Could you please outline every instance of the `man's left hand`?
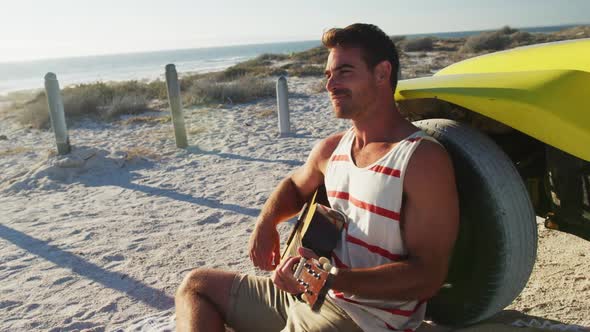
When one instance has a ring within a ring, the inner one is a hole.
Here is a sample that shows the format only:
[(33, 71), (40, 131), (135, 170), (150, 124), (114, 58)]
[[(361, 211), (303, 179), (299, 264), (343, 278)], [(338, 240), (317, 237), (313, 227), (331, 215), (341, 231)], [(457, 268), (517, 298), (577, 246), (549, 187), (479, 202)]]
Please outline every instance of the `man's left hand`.
[(282, 262), (273, 272), (271, 278), (276, 287), (282, 290), (294, 295), (302, 293), (304, 289), (295, 278), (293, 274), (295, 266), (298, 264), (302, 257), (290, 257)]
[(274, 271), (271, 277), (271, 279), (278, 288), (287, 292), (294, 295), (302, 293), (304, 291), (304, 287), (296, 280), (293, 274), (295, 267), (300, 261), (302, 257), (307, 258), (312, 258), (316, 259), (319, 257), (311, 250), (306, 248), (300, 247), (297, 252), (302, 256), (294, 257), (290, 257), (280, 264)]

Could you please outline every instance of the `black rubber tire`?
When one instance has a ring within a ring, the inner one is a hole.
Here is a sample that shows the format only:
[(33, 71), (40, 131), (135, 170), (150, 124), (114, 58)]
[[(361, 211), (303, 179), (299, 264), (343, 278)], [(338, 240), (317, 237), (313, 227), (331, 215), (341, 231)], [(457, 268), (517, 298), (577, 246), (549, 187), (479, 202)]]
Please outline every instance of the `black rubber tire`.
[(531, 201), (521, 177), (510, 159), (491, 139), (468, 126), (455, 121), (443, 119), (427, 119), (413, 123), (443, 144), (451, 156), (455, 170), (460, 203), (460, 230), (451, 261), (447, 281), (450, 287), (444, 287), (428, 302), (427, 317), (440, 324), (459, 326), (469, 325), (490, 317), (509, 305), (519, 294), (527, 283), (536, 259), (537, 241), (536, 217)]

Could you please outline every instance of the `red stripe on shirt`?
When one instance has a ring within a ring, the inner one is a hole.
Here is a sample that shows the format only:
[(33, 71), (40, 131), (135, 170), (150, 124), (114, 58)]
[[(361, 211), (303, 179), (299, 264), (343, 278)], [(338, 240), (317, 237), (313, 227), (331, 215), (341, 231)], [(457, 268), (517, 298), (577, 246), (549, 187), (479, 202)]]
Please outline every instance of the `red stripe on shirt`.
[(401, 172), (402, 171), (395, 169), (379, 165), (372, 166), (369, 170), (387, 175), (388, 175), (400, 178)]
[(341, 261), (337, 256), (336, 254), (332, 253), (332, 257), (334, 260), (335, 264), (337, 268), (349, 268), (349, 266), (348, 266)]
[(390, 313), (394, 315), (402, 316), (406, 317), (410, 317), (417, 311), (413, 310), (409, 310), (393, 309), (377, 307), (347, 298), (345, 297), (343, 293), (339, 292), (333, 292), (334, 296), (341, 299), (351, 303), (362, 305), (380, 310)]
[(349, 161), (349, 159), (348, 155), (333, 155), (331, 159), (331, 161)]
[(415, 142), (420, 140), (423, 138), (421, 137), (417, 137), (415, 138), (410, 138), (406, 140), (410, 142)]
[(349, 195), (350, 194), (345, 192), (331, 191), (327, 191), (327, 196), (342, 199), (350, 201), (352, 204), (360, 208), (368, 211), (394, 220), (399, 222), (400, 217), (399, 213), (374, 205), (368, 203), (357, 199)]
[(380, 247), (373, 245), (367, 243), (357, 238), (350, 235), (346, 235), (346, 240), (351, 243), (364, 247), (370, 251), (374, 253), (378, 254), (389, 259), (393, 261), (397, 261), (401, 260), (405, 258), (405, 256), (392, 253)]
[(420, 302), (419, 300), (413, 310), (416, 311), (417, 311), (420, 306), (426, 302), (426, 300), (420, 300)]

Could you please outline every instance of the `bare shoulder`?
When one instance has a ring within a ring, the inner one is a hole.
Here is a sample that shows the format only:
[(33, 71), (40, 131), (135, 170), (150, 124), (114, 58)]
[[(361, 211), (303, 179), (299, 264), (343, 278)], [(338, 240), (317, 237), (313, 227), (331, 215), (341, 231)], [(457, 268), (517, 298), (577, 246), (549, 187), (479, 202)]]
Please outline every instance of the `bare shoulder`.
[(290, 176), (290, 178), (298, 190), (300, 196), (306, 199), (316, 190), (318, 186), (324, 183), (324, 176), (327, 163), (331, 155), (336, 148), (344, 133), (339, 133), (330, 136), (316, 143), (308, 157), (308, 158), (304, 165), (296, 169)]
[(316, 143), (312, 150), (309, 157), (308, 162), (318, 165), (320, 169), (324, 170), (326, 164), (331, 156), (338, 145), (345, 132), (341, 132), (329, 136)]
[(422, 140), (410, 159), (406, 175), (419, 174), (426, 172), (429, 173), (435, 173), (452, 171), (452, 162), (450, 156), (444, 147), (434, 142), (426, 140)]
[(454, 190), (456, 185), (455, 182), (455, 176), (452, 161), (450, 156), (444, 147), (432, 141), (423, 140), (414, 152), (410, 160), (405, 173), (404, 184), (404, 193), (410, 196), (414, 196), (418, 195), (425, 199), (432, 198), (431, 196), (437, 196)]

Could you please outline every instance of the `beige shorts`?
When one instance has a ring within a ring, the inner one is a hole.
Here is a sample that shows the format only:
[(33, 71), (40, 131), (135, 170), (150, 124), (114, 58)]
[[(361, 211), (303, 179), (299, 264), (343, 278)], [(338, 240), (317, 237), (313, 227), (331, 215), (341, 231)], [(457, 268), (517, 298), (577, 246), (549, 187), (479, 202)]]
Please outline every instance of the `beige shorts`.
[(326, 332), (330, 331), (357, 332), (363, 332), (346, 313), (327, 298), (319, 312), (313, 312), (308, 305), (292, 295), (276, 288), (270, 278), (245, 275), (237, 275), (233, 283), (230, 295), (229, 310), (227, 314), (227, 324), (237, 332), (258, 331), (288, 331), (292, 332), (309, 331), (319, 331)]

